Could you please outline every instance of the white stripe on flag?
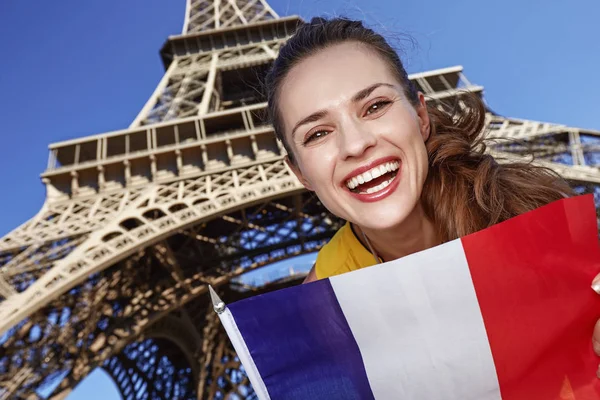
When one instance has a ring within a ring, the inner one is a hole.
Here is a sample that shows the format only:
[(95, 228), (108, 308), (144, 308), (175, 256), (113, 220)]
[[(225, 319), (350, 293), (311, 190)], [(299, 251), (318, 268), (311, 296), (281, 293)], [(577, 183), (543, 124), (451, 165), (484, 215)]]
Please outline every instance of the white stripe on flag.
[(246, 344), (229, 309), (227, 307), (222, 313), (218, 314), (220, 319), (245, 370), (252, 386), (259, 399), (260, 400), (270, 400), (270, 396), (262, 378), (253, 360)]
[(367, 268), (359, 271), (329, 278), (334, 291), (359, 347), (371, 387), (376, 399), (435, 399), (454, 400), (475, 399), (494, 400), (501, 399), (496, 372), (486, 332), (461, 241), (456, 240), (421, 253), (417, 253), (392, 262)]

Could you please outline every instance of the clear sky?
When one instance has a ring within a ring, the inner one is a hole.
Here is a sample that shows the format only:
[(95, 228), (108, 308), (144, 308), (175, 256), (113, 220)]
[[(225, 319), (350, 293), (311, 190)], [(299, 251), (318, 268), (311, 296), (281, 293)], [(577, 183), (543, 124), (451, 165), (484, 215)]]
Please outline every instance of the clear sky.
[[(47, 164), (47, 145), (52, 142), (125, 128), (131, 123), (164, 73), (157, 51), (169, 35), (181, 33), (186, 0), (74, 0), (29, 2), (0, 0), (0, 86), (3, 94), (0, 101), (0, 235), (5, 234), (35, 214), (43, 203), (45, 191), (38, 177)], [(390, 0), (271, 0), (270, 5), (281, 15), (299, 14), (306, 19), (318, 15), (343, 15), (364, 19), (373, 27), (392, 38), (409, 34), (415, 40), (416, 47), (404, 40), (396, 42), (404, 46), (404, 60), (409, 73), (462, 64), (469, 81), (485, 87), (485, 96), (492, 109), (499, 114), (600, 130), (598, 98), (600, 80), (596, 74), (600, 61), (600, 3), (596, 0), (507, 0), (491, 2), (478, 0), (430, 0), (412, 1)], [(71, 399), (110, 399), (101, 373), (83, 383)]]

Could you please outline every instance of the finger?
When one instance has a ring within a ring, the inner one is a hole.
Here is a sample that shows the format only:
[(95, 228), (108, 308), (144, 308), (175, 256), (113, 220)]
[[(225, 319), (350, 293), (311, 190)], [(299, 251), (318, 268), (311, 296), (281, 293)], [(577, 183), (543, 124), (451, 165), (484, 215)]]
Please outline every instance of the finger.
[(596, 293), (600, 294), (600, 274), (597, 274), (593, 280), (592, 284), (592, 288)]
[(595, 325), (593, 333), (592, 342), (594, 350), (597, 355), (600, 355), (600, 320), (598, 320)]

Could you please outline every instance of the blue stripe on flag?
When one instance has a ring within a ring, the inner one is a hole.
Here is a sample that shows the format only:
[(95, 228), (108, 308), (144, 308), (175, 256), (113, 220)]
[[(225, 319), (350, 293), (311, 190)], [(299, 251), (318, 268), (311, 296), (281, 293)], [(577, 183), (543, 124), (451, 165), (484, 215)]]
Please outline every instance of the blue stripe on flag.
[(271, 293), (267, 296), (257, 296), (228, 305), (231, 312), (270, 394), (271, 400), (292, 399), (296, 400), (333, 399), (347, 400), (360, 399), (374, 399), (367, 376), (360, 351), (328, 279), (318, 281)]

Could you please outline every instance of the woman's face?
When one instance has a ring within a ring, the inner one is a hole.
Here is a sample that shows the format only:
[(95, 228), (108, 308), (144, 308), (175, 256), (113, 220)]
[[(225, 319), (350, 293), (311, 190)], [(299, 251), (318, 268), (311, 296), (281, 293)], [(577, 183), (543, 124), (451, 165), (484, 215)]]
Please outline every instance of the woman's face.
[(388, 229), (400, 225), (415, 208), (419, 200), (428, 169), (428, 158), (424, 142), (429, 134), (429, 120), (422, 94), (418, 108), (411, 105), (405, 96), (402, 87), (382, 58), (362, 44), (350, 41), (321, 50), (293, 67), (280, 88), (279, 107), (286, 137), (298, 165), (290, 166), (308, 190), (313, 190), (329, 211), (366, 229)]

